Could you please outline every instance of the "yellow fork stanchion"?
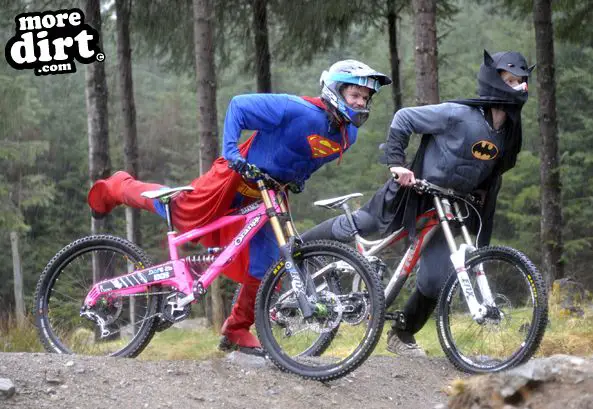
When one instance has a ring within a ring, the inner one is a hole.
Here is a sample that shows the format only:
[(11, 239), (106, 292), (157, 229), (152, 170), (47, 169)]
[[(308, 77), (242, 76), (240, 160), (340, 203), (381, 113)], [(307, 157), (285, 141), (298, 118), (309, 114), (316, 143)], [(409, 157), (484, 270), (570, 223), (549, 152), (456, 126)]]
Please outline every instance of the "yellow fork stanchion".
[(257, 183), (259, 189), (261, 193), (262, 198), (267, 209), (273, 211), (272, 215), (270, 217), (270, 222), (279, 245), (284, 247), (286, 244), (286, 239), (282, 228), (279, 220), (276, 214), (275, 209), (273, 204), (268, 190), (262, 180), (258, 180)]

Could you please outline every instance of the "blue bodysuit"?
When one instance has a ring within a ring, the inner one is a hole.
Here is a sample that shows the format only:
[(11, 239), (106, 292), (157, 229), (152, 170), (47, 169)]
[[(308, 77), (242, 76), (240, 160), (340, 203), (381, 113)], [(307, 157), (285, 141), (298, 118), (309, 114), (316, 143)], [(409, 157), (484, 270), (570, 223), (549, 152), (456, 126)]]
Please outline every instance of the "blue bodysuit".
[[(302, 184), (321, 166), (340, 157), (342, 153), (357, 140), (357, 128), (352, 125), (346, 126), (346, 142), (337, 126), (331, 126), (327, 111), (300, 97), (283, 94), (249, 94), (234, 97), (230, 102), (225, 118), (223, 140), (223, 157), (230, 162), (239, 155), (238, 144), (242, 130), (253, 130), (257, 132), (247, 154), (247, 162), (253, 164), (274, 178), (284, 183), (293, 182)], [(249, 250), (249, 273), (253, 276), (261, 279), (267, 270), (279, 257), (278, 245), (269, 223), (253, 237)], [(247, 198), (238, 192), (231, 208), (240, 207)]]

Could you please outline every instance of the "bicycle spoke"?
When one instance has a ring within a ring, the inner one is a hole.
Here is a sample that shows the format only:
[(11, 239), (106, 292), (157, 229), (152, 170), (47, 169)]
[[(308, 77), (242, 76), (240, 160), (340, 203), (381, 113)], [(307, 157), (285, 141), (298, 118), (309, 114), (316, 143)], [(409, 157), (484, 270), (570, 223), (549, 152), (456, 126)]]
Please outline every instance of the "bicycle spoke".
[(121, 295), (114, 292), (99, 297), (94, 306), (81, 312), (84, 301), (95, 282), (105, 280), (128, 272), (128, 267), (142, 262), (144, 266), (151, 263), (141, 251), (131, 243), (112, 236), (100, 235), (81, 239), (64, 248), (48, 265), (42, 274), (36, 294), (36, 304), (40, 306), (37, 319), (42, 323), (39, 327), (41, 337), (47, 350), (58, 352), (104, 355), (132, 356), (138, 354), (150, 339), (153, 333), (153, 321), (158, 315), (156, 311), (159, 296), (154, 289), (144, 290), (138, 293)]

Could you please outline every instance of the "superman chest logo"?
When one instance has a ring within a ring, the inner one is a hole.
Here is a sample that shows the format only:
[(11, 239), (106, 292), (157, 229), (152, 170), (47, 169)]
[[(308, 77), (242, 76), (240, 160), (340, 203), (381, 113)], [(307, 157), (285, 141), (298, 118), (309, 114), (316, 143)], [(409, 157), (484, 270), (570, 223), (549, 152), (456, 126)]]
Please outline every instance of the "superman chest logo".
[(311, 149), (313, 159), (314, 158), (321, 158), (329, 156), (340, 152), (340, 144), (336, 142), (318, 135), (310, 135), (306, 138)]
[(497, 157), (499, 153), (499, 149), (496, 145), (489, 141), (483, 140), (473, 143), (471, 151), (474, 158), (481, 160), (492, 160)]

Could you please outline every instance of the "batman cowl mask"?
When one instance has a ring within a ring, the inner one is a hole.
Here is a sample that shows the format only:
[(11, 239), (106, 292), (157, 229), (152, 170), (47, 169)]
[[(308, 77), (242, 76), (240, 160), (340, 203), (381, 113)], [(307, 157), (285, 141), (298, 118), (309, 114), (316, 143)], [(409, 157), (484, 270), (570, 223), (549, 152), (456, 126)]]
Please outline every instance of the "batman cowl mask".
[(500, 74), (501, 70), (507, 71), (516, 76), (522, 78), (524, 82), (528, 82), (528, 78), (535, 66), (528, 67), (526, 60), (521, 53), (512, 51), (495, 53), (492, 56), (484, 49), (484, 61), (480, 68), (478, 75), (478, 94), (480, 98), (498, 100), (504, 105), (509, 104), (522, 106), (528, 100), (528, 95), (527, 91), (514, 89), (503, 81)]
[(484, 49), (484, 60), (480, 67), (478, 75), (478, 90), (479, 98), (474, 98), (449, 101), (465, 105), (486, 108), (499, 108), (506, 112), (510, 120), (507, 126), (507, 134), (505, 140), (505, 153), (500, 159), (500, 169), (502, 173), (515, 166), (517, 155), (521, 148), (522, 143), (521, 110), (528, 98), (527, 90), (517, 90), (506, 84), (501, 76), (501, 71), (507, 71), (527, 82), (529, 77), (535, 66), (528, 67), (525, 57), (518, 52), (511, 51), (494, 53), (492, 56)]

